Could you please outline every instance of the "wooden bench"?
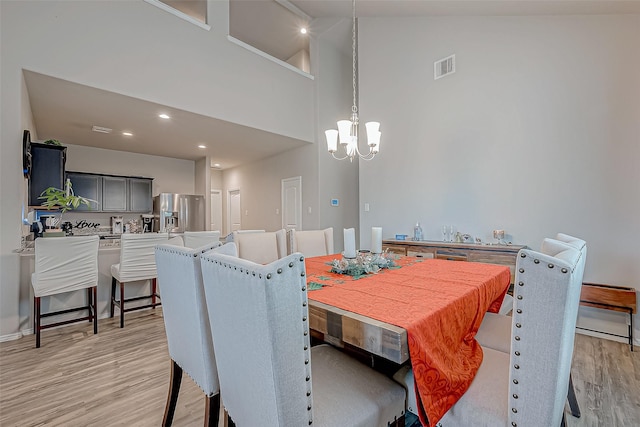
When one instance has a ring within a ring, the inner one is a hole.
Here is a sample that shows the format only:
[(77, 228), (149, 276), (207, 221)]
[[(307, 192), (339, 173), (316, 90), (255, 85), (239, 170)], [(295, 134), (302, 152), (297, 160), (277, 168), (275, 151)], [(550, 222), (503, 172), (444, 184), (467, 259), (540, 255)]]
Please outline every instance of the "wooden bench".
[(585, 306), (627, 313), (630, 320), (627, 336), (610, 333), (584, 328), (580, 328), (589, 331), (603, 333), (609, 335), (627, 338), (632, 352), (633, 350), (633, 314), (635, 314), (637, 309), (636, 292), (635, 288), (615, 286), (606, 284), (583, 283), (580, 298), (580, 305)]

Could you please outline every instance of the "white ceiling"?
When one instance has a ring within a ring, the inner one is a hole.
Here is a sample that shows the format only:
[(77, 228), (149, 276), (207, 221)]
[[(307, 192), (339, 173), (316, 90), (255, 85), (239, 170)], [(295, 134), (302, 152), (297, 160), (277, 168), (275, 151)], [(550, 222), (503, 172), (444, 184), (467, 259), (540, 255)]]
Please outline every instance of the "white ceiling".
[[(305, 144), (305, 142), (177, 109), (31, 72), (24, 71), (37, 133), (40, 139), (58, 139), (65, 144), (81, 145), (184, 159), (196, 160), (207, 154), (224, 169), (270, 156)], [(297, 30), (308, 18), (351, 17), (351, 0), (231, 0), (230, 11), (231, 32), (233, 36), (284, 60), (305, 46)], [(515, 0), (483, 1), (444, 0), (440, 1), (416, 0), (358, 0), (356, 6), (357, 16), (513, 15), (639, 13), (640, 1), (590, 0), (525, 1)], [(94, 133), (90, 130), (95, 125), (114, 129), (111, 134)], [(177, 0), (197, 9), (205, 0)], [(167, 112), (173, 119), (164, 122), (156, 116), (160, 112)], [(350, 36), (344, 37), (345, 51), (350, 52)], [(134, 137), (124, 137), (120, 132), (129, 130), (134, 133)], [(197, 148), (198, 143), (206, 145), (206, 150)]]
[[(603, 14), (640, 13), (640, 1), (597, 0), (446, 0), (356, 0), (356, 15), (364, 17), (387, 16), (414, 16), (465, 15), (477, 16), (484, 15), (536, 15), (579, 14)], [(308, 15), (315, 17), (348, 17), (352, 15), (352, 0), (289, 0)], [(255, 0), (258, 2), (266, 0)]]
[[(304, 145), (304, 141), (271, 133), (111, 92), (24, 70), (24, 74), (37, 133), (40, 140), (57, 139), (64, 144), (78, 145), (192, 160), (204, 157), (206, 153), (210, 154), (212, 162), (219, 163), (222, 169), (253, 161)], [(111, 134), (92, 132), (93, 125), (113, 129)], [(172, 117), (168, 120), (157, 117), (162, 112)], [(134, 133), (130, 137), (121, 135), (125, 130)], [(197, 148), (201, 144), (206, 145), (206, 149)]]

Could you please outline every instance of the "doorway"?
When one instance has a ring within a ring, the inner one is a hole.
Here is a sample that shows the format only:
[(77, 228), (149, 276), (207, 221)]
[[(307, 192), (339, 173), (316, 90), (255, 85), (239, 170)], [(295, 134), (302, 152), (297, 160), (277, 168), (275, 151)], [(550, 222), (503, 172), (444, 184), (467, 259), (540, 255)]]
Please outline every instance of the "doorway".
[(230, 190), (228, 192), (227, 226), (227, 232), (230, 233), (237, 230), (241, 229), (241, 214), (240, 193), (240, 189)]
[(211, 211), (210, 226), (209, 230), (219, 230), (222, 234), (222, 191), (217, 189), (211, 189)]
[(281, 189), (282, 213), (282, 228), (287, 229), (291, 229), (302, 230), (302, 189), (301, 176), (289, 178), (282, 180)]

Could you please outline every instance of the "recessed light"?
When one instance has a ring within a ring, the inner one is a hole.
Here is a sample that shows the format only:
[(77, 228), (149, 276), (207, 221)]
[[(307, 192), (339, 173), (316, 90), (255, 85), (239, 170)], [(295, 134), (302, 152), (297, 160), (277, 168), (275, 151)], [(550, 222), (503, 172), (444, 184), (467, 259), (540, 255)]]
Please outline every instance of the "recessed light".
[(199, 146), (198, 144), (198, 148), (202, 149), (206, 149), (207, 147), (204, 145), (200, 144)]
[(218, 163), (214, 163), (213, 166), (215, 168), (219, 168), (222, 166)]
[(170, 119), (170, 116), (166, 114), (162, 113), (163, 114), (159, 114), (159, 117), (163, 119)]
[(300, 30), (300, 33), (303, 34), (307, 34), (307, 29), (304, 27), (303, 26)]
[(122, 135), (127, 136), (132, 136), (134, 135), (130, 132), (122, 132)]

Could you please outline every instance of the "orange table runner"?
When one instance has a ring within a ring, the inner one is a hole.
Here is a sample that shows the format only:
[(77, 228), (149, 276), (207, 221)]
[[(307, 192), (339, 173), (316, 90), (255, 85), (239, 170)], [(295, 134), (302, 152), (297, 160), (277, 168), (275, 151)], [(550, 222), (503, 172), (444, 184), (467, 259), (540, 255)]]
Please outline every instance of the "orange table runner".
[(349, 276), (331, 273), (329, 263), (341, 255), (306, 258), (307, 284), (322, 284), (323, 288), (309, 292), (310, 299), (404, 328), (407, 332), (409, 352), (419, 399), (424, 410), (417, 408), (422, 424), (435, 425), (469, 387), (482, 361), (482, 350), (475, 336), (486, 311), (498, 311), (510, 282), (510, 272), (507, 267), (491, 264), (402, 257), (395, 262), (402, 268), (385, 270), (356, 280)]

